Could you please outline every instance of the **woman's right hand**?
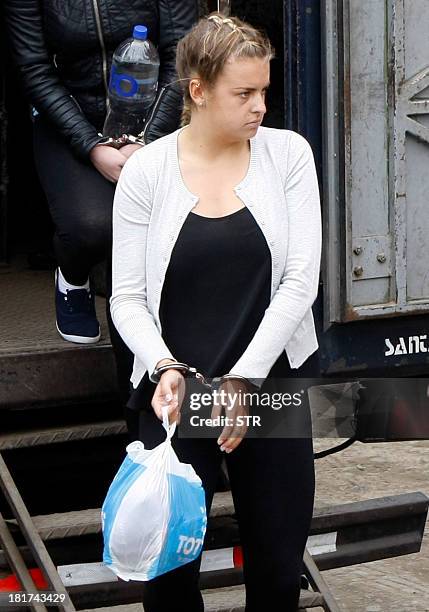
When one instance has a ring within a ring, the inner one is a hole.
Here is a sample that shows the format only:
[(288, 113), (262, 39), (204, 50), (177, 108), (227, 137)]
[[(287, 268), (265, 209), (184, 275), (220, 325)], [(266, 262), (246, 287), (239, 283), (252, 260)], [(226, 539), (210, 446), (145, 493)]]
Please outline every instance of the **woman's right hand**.
[(175, 369), (171, 369), (165, 371), (161, 376), (154, 393), (152, 400), (152, 406), (158, 418), (162, 421), (162, 407), (167, 405), (170, 425), (174, 421), (180, 422), (180, 410), (185, 393), (185, 379), (181, 372)]
[(118, 150), (110, 146), (100, 145), (96, 145), (91, 150), (89, 156), (92, 163), (97, 170), (109, 181), (115, 183), (117, 182), (122, 169), (128, 158)]

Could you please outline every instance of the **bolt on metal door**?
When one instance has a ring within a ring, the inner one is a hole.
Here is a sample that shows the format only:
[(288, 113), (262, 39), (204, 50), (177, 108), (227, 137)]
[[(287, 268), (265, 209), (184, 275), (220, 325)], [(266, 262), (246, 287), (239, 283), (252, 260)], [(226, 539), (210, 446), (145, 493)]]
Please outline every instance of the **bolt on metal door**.
[(425, 0), (386, 0), (378, 2), (371, 0), (324, 0), (322, 8), (322, 20), (325, 238), (324, 284), (325, 288), (325, 325), (335, 322), (397, 314), (408, 314), (429, 311), (429, 214), (428, 209), (429, 173), (429, 40), (427, 34), (429, 8)]

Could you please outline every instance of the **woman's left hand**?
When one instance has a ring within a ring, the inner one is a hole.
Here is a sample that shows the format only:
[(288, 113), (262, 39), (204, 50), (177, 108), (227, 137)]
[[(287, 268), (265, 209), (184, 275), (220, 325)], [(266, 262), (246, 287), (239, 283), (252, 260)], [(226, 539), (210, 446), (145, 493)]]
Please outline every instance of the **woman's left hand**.
[(222, 450), (228, 453), (232, 452), (240, 444), (248, 429), (247, 423), (247, 419), (243, 418), (248, 415), (248, 409), (245, 402), (245, 393), (249, 392), (249, 388), (243, 381), (236, 379), (230, 379), (224, 381), (215, 395), (211, 417), (221, 416), (224, 410), (225, 416), (228, 420), (218, 439), (218, 443)]
[(136, 144), (128, 144), (123, 146), (119, 149), (119, 150), (121, 154), (128, 158), (136, 151), (142, 148), (142, 145)]

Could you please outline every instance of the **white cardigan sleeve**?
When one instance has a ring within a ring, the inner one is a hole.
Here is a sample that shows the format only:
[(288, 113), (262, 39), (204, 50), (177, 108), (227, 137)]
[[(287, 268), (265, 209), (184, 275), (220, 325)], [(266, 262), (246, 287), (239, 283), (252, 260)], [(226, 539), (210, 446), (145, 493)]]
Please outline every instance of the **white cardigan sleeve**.
[(110, 301), (111, 316), (116, 328), (126, 344), (144, 365), (151, 376), (158, 361), (164, 358), (173, 358), (156, 325), (154, 318), (148, 309), (146, 291), (146, 253), (148, 228), (152, 204), (151, 183), (140, 160), (143, 150), (134, 153), (123, 166), (115, 192), (113, 208), (112, 294)]
[(289, 139), (288, 152), (286, 156), (286, 176), (284, 182), (284, 189), (288, 219), (288, 248), (285, 269), (278, 288), (272, 299), (254, 336), (245, 351), (229, 372), (251, 379), (259, 386), (265, 378), (317, 297), (321, 254), (321, 216), (318, 183), (312, 150), (308, 142), (299, 134), (292, 132)]

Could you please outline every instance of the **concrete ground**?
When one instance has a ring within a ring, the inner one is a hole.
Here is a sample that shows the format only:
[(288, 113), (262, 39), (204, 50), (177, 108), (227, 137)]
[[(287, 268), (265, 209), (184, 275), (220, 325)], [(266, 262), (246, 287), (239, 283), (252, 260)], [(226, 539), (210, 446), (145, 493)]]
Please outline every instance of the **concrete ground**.
[[(429, 496), (429, 441), (412, 441), (364, 444), (358, 442), (343, 451), (316, 461), (316, 507), (363, 500), (402, 493), (420, 491)], [(429, 612), (429, 520), (426, 524), (421, 552), (389, 559), (324, 571), (323, 576), (332, 590), (343, 612)], [(315, 452), (338, 444), (341, 440), (318, 440), (314, 442)]]

